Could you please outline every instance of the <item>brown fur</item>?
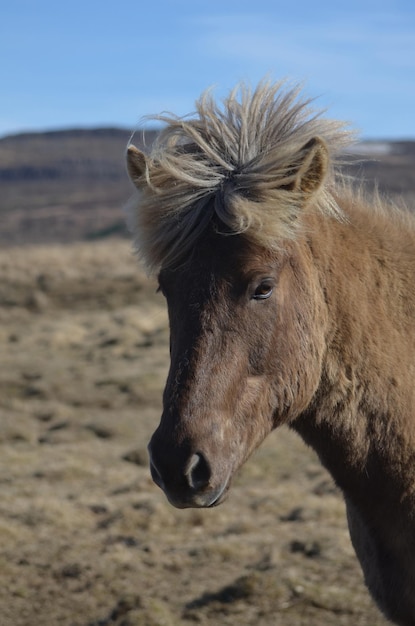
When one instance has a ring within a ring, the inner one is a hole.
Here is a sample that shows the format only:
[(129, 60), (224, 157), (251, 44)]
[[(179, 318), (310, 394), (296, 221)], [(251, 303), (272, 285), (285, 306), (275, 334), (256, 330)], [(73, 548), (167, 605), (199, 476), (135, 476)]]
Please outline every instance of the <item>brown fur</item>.
[[(199, 117), (188, 124), (172, 119), (153, 154), (148, 157), (130, 147), (128, 168), (142, 195), (138, 208), (139, 246), (150, 267), (161, 267), (159, 282), (168, 302), (171, 333), (171, 366), (164, 395), (164, 412), (150, 444), (152, 475), (175, 506), (213, 506), (223, 501), (234, 473), (274, 427), (286, 422), (315, 449), (345, 495), (351, 537), (372, 595), (389, 618), (402, 626), (415, 625), (415, 286), (415, 220), (409, 215), (366, 201), (343, 184), (335, 184), (332, 157), (343, 141), (339, 125), (306, 118), (304, 104), (298, 105), (293, 94), (281, 96), (280, 89), (262, 85), (253, 95), (245, 89), (240, 103), (232, 93), (222, 113), (210, 100), (199, 105)], [(233, 158), (235, 171), (226, 173)]]

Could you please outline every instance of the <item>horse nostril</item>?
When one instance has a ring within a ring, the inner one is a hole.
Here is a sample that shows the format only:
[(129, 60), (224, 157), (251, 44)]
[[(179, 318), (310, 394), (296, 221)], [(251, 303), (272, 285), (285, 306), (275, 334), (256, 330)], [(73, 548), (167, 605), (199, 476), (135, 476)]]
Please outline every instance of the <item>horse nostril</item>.
[(159, 471), (153, 462), (151, 458), (150, 460), (150, 469), (153, 481), (154, 481), (156, 485), (157, 485), (164, 490), (164, 484), (163, 480)]
[(200, 490), (208, 485), (211, 477), (211, 471), (210, 466), (204, 455), (198, 452), (192, 455), (187, 466), (185, 473), (189, 486), (196, 490)]

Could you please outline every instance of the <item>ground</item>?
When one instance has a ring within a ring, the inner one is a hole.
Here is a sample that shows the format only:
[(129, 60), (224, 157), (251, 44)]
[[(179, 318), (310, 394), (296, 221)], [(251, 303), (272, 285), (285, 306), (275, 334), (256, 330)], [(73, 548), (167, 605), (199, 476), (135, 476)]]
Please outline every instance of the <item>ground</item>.
[(2, 626), (177, 626), (182, 624), (288, 626), (379, 626), (386, 623), (368, 595), (349, 539), (341, 495), (310, 449), (287, 428), (275, 431), (237, 476), (227, 502), (212, 510), (175, 510), (149, 478), (146, 444), (160, 416), (161, 396), (168, 365), (168, 331), (164, 300), (139, 269), (127, 241), (110, 240), (102, 242), (11, 248), (0, 252), (0, 391), (0, 621)]

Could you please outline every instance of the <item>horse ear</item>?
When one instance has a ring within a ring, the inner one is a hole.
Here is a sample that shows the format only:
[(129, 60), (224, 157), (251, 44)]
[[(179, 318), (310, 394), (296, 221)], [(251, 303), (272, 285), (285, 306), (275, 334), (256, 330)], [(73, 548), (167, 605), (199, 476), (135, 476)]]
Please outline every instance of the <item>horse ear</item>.
[(308, 141), (303, 147), (301, 151), (304, 155), (303, 160), (296, 173), (293, 190), (303, 193), (306, 199), (316, 192), (323, 182), (328, 169), (329, 157), (326, 145), (322, 139), (315, 137)]
[(127, 153), (127, 168), (130, 178), (134, 184), (138, 187), (142, 185), (142, 176), (144, 175), (146, 168), (146, 158), (144, 154), (133, 145), (132, 144), (128, 146)]

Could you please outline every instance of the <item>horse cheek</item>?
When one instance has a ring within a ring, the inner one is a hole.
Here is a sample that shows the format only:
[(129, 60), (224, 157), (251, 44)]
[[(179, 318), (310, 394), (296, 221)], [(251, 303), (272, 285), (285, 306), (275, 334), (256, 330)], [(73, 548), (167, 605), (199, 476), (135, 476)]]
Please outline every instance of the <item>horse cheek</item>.
[[(308, 282), (307, 293), (303, 294), (303, 300), (298, 299), (294, 289), (279, 308), (278, 321), (272, 343), (272, 350), (274, 355), (273, 374), (273, 383), (275, 398), (274, 427), (292, 421), (308, 408), (321, 382), (323, 358), (324, 360), (326, 325), (325, 321), (326, 313), (317, 288), (313, 290), (313, 285)], [(309, 305), (304, 305), (304, 295), (309, 301)]]

